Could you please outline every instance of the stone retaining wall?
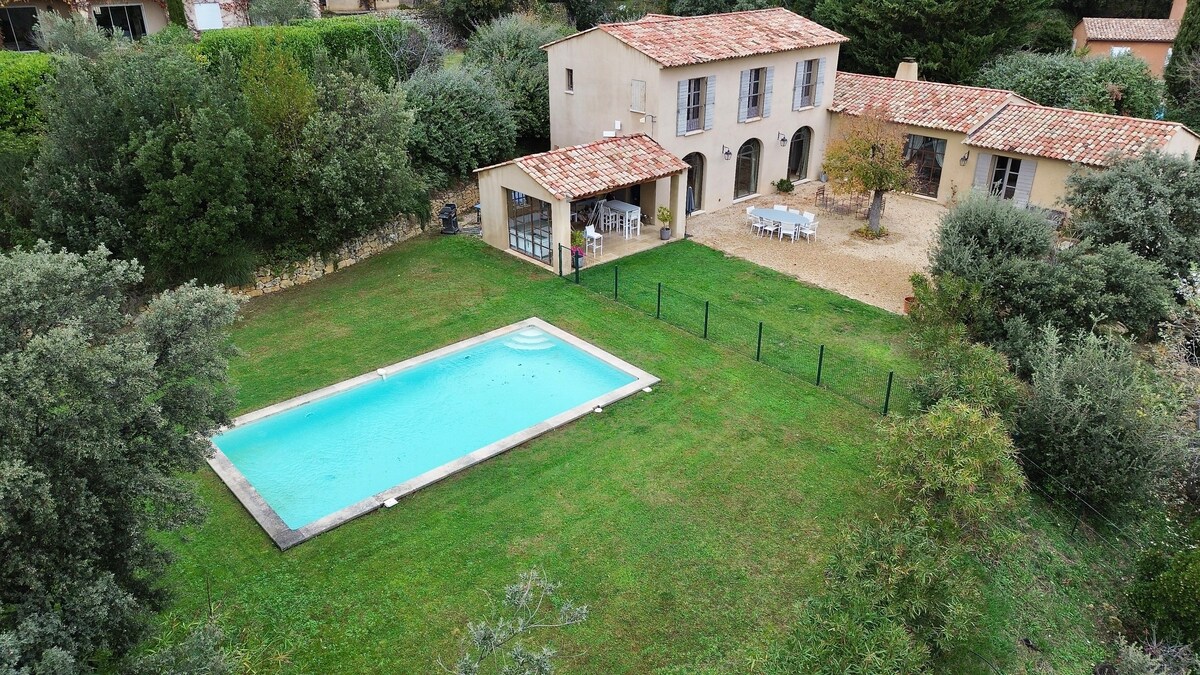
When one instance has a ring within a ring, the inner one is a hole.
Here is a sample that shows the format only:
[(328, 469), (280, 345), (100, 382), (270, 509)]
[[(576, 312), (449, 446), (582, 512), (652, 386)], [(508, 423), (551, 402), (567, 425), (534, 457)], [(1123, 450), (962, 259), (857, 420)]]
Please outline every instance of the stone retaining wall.
[[(310, 256), (304, 260), (281, 266), (265, 266), (256, 270), (254, 283), (230, 290), (254, 297), (284, 290), (319, 278), (379, 253), (396, 244), (419, 235), (424, 229), (416, 218), (402, 218), (345, 244), (331, 254)], [(452, 202), (458, 205), (460, 224), (473, 224), (473, 207), (478, 201), (478, 187), (474, 180), (463, 185), (440, 194), (431, 199), (431, 212), (434, 220), (426, 227), (437, 230), (436, 214), (444, 203)]]

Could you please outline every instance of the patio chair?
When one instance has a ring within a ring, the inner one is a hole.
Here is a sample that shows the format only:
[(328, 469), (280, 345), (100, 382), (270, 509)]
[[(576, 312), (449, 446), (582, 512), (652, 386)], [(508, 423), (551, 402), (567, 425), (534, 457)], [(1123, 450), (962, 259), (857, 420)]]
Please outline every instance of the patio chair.
[(750, 218), (751, 232), (756, 235), (761, 236), (764, 223), (763, 219), (755, 215), (751, 215)]
[(785, 205), (779, 204), (775, 204), (773, 207), (774, 210), (780, 211), (784, 211), (784, 212), (788, 211), (788, 207)]
[(797, 232), (801, 226), (796, 224), (781, 224), (779, 227), (779, 236), (780, 242), (786, 236), (790, 237), (793, 243), (795, 241)]
[(630, 215), (624, 221), (624, 232), (627, 239), (631, 236), (640, 237), (641, 219)]
[(770, 237), (780, 231), (781, 225), (779, 222), (764, 220), (761, 227), (761, 234), (765, 236)]
[(812, 220), (799, 226), (799, 233), (807, 239), (805, 240), (810, 240), (816, 235), (818, 224), (817, 220)]
[(806, 211), (802, 213), (802, 217), (806, 220), (810, 222), (816, 222), (816, 214)]
[(603, 242), (603, 235), (597, 233), (593, 226), (587, 225), (585, 228), (585, 250), (590, 249), (598, 256), (602, 254)]
[(788, 213), (795, 215), (800, 215), (800, 211), (798, 209), (794, 209), (788, 208)]

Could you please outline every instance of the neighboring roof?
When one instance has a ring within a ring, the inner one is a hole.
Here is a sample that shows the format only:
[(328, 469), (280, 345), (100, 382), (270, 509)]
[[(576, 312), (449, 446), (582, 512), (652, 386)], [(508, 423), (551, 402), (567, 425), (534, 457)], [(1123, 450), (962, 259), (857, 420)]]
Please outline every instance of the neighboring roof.
[[(687, 165), (645, 134), (619, 136), (518, 158), (500, 165), (514, 163), (559, 200), (573, 200), (586, 198), (677, 174), (688, 169)], [(492, 168), (486, 167), (476, 172)]]
[(1178, 123), (1102, 114), (1032, 105), (1009, 105), (966, 139), (966, 145), (1096, 166), (1107, 166), (1115, 158), (1132, 156), (1163, 148), (1180, 131), (1191, 134), (1190, 130)]
[(1011, 91), (863, 75), (838, 71), (836, 75), (834, 98), (830, 106), (830, 111), (859, 116), (868, 110), (879, 111), (886, 119), (897, 123), (967, 133), (985, 121), (1003, 106), (1011, 102), (1029, 102)]
[(1087, 40), (1103, 41), (1150, 42), (1174, 42), (1180, 25), (1180, 20), (1160, 19), (1089, 18), (1083, 18), (1082, 22)]
[[(680, 66), (829, 45), (848, 41), (847, 37), (783, 8), (776, 8), (688, 17), (651, 14), (638, 21), (600, 25), (593, 29), (605, 32), (666, 67)], [(544, 48), (589, 32), (585, 31), (542, 46)]]

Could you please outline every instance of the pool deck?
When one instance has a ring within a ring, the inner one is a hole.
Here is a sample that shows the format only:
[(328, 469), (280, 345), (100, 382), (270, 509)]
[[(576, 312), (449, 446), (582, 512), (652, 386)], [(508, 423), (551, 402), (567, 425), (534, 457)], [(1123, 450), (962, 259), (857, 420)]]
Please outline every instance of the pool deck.
[(387, 501), (400, 498), (584, 416), (597, 407), (607, 406), (659, 382), (658, 378), (599, 348), (536, 317), (533, 317), (486, 333), (249, 413), (235, 418), (230, 428), (241, 426), (348, 390), (381, 377), (386, 377), (506, 334), (529, 328), (538, 328), (636, 378), (630, 383), (474, 451), (297, 529), (290, 528), (215, 443), (208, 463), (280, 549), (286, 550), (348, 521), (381, 508)]

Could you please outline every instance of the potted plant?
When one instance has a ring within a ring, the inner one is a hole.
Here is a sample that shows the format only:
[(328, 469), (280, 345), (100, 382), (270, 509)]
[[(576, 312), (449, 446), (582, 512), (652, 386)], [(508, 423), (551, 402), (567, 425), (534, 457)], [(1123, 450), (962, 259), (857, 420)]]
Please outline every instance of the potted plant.
[(670, 239), (671, 233), (671, 229), (669, 225), (672, 218), (672, 212), (667, 206), (659, 206), (656, 215), (657, 220), (661, 223), (660, 232), (660, 239), (665, 241)]
[(573, 230), (571, 233), (571, 242), (570, 251), (573, 269), (582, 268), (585, 254), (585, 237), (583, 232), (579, 230)]
[(790, 193), (794, 191), (795, 187), (794, 182), (785, 177), (774, 182), (773, 185), (779, 193)]

